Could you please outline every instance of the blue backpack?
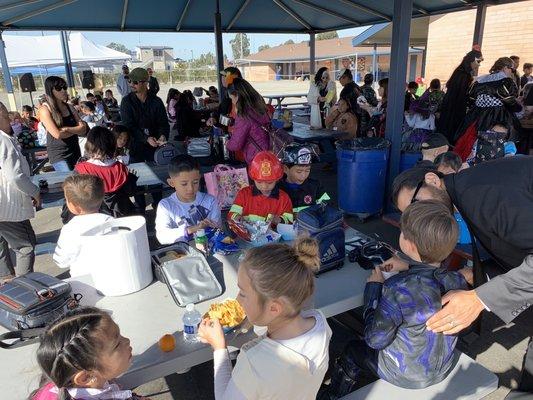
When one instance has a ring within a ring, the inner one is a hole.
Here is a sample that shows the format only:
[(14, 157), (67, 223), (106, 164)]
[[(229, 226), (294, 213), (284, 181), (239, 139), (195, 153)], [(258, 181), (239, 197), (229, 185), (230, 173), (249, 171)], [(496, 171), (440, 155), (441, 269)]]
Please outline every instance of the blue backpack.
[(343, 227), (343, 213), (339, 209), (323, 204), (316, 204), (305, 209), (299, 212), (297, 216), (297, 227), (298, 235), (303, 234), (314, 238), (318, 241), (320, 257), (321, 261), (319, 273), (325, 272), (334, 269), (338, 269), (343, 266), (345, 257), (345, 233)]

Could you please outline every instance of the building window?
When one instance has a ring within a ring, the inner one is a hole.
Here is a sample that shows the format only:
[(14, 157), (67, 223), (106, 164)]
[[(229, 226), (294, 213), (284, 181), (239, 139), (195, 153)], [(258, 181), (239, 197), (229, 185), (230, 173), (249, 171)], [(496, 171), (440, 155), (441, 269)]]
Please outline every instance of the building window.
[(163, 57), (163, 50), (153, 50), (153, 53), (154, 57)]

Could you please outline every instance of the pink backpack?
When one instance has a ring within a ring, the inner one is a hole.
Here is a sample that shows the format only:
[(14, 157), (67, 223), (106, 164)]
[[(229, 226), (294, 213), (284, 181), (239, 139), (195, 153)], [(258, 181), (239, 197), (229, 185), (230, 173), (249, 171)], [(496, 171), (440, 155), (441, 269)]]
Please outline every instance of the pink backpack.
[(229, 209), (232, 205), (239, 190), (249, 185), (248, 175), (246, 168), (238, 168), (236, 169), (230, 166), (222, 164), (215, 166), (214, 171), (204, 174), (205, 183), (206, 181), (207, 192), (216, 198), (219, 205), (220, 209)]

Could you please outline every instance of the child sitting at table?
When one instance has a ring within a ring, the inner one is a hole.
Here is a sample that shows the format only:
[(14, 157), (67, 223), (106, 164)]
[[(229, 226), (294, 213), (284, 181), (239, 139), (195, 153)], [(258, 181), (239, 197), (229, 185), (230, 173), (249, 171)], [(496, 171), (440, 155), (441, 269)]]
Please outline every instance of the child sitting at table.
[(332, 108), (330, 113), (326, 116), (325, 121), (326, 128), (342, 132), (346, 133), (338, 139), (345, 140), (354, 139), (357, 135), (359, 123), (358, 118), (355, 113), (355, 110), (352, 110), (350, 104), (347, 100), (340, 99), (337, 104)]
[[(407, 269), (385, 280), (381, 267), (376, 267), (367, 281), (364, 294), (365, 312), (364, 341), (358, 340), (350, 342), (335, 366), (330, 388), (339, 398), (361, 385), (361, 378), (367, 374), (377, 377), (397, 386), (409, 389), (420, 389), (442, 382), (458, 361), (458, 354), (454, 351), (457, 341), (457, 336), (437, 334), (427, 329), (426, 321), (442, 308), (442, 296), (449, 291), (467, 289), (467, 284), (460, 272), (451, 272), (441, 267), (441, 262), (454, 250), (458, 237), (458, 225), (446, 205), (434, 200), (425, 200), (413, 203), (402, 213), (401, 222), (400, 248), (409, 259)], [(391, 272), (391, 266), (381, 266), (386, 272)], [(449, 324), (452, 328), (456, 322), (450, 318)]]
[(88, 174), (98, 176), (103, 180), (105, 195), (104, 202), (110, 213), (117, 218), (134, 214), (134, 206), (129, 198), (136, 190), (136, 183), (137, 177), (129, 172), (126, 166), (114, 158), (116, 150), (116, 142), (113, 133), (105, 127), (93, 127), (87, 135), (87, 140), (85, 146), (85, 155), (87, 159), (76, 164), (74, 170), (80, 174)]
[(279, 188), (278, 182), (283, 176), (283, 169), (282, 165), (278, 159), (273, 153), (266, 151), (261, 151), (255, 155), (249, 168), (249, 175), (253, 182), (252, 186), (244, 187), (238, 192), (234, 202), (228, 214), (228, 219), (238, 222), (243, 218), (251, 222), (260, 220), (261, 221), (271, 220), (275, 224), (280, 222), (289, 223), (293, 222), (293, 208), (289, 195)]
[(86, 263), (80, 256), (83, 245), (81, 241), (81, 234), (112, 219), (114, 217), (98, 212), (101, 206), (104, 198), (104, 183), (101, 178), (91, 175), (83, 175), (75, 174), (66, 178), (63, 184), (64, 193), (67, 209), (75, 216), (70, 221), (63, 226), (54, 252), (53, 259), (60, 268), (70, 268), (70, 273), (71, 277), (83, 275), (89, 273), (85, 267)]
[(117, 160), (127, 166), (130, 162), (130, 154), (131, 138), (130, 133), (127, 127), (123, 125), (115, 125), (112, 130), (116, 143), (116, 149), (114, 157)]
[(266, 333), (243, 345), (233, 370), (222, 329), (219, 320), (203, 319), (199, 329), (199, 336), (202, 341), (210, 344), (214, 351), (214, 382), (215, 398), (220, 400), (269, 399), (287, 399), (314, 400), (327, 370), (329, 358), (328, 351), (331, 334), (326, 318), (321, 311), (310, 309), (303, 311), (304, 305), (313, 294), (315, 287), (315, 272), (320, 264), (318, 246), (315, 240), (301, 237), (292, 247), (286, 244), (272, 244), (248, 250), (238, 269), (238, 283), (239, 291), (237, 299), (242, 306), (251, 324), (267, 328)]
[(193, 234), (199, 230), (209, 227), (215, 228), (221, 226), (221, 212), (216, 198), (199, 190), (201, 176), (199, 166), (195, 159), (188, 155), (179, 155), (172, 160), (168, 167), (169, 175), (167, 182), (176, 192), (159, 202), (157, 209), (155, 222), (156, 236), (160, 244), (171, 244), (178, 241), (187, 241), (191, 239)]
[(31, 397), (31, 400), (94, 399), (150, 400), (134, 393), (130, 390), (122, 390), (113, 380), (126, 372), (131, 365), (132, 351), (130, 340), (122, 335), (118, 326), (105, 311), (92, 307), (81, 307), (68, 312), (49, 325), (41, 337), (37, 353), (37, 361), (43, 373), (50, 382), (37, 390)]
[[(449, 151), (437, 156), (434, 161), (434, 164), (438, 171), (445, 175), (452, 174), (456, 173), (460, 171), (463, 165), (462, 161), (459, 155), (453, 152)], [(468, 168), (468, 164), (465, 164), (466, 168)]]
[(331, 199), (322, 187), (319, 181), (309, 177), (311, 170), (311, 165), (318, 157), (315, 145), (308, 145), (292, 144), (285, 147), (282, 154), (282, 161), (285, 175), (280, 182), (280, 188), (288, 194), (291, 200), (294, 214), (299, 212), (313, 204), (317, 204)]

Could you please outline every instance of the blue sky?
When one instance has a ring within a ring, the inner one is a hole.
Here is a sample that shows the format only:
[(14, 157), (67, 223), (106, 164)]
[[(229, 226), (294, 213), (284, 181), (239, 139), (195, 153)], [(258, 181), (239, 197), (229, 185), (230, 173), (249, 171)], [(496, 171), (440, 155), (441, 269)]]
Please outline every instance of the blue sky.
[[(193, 53), (195, 58), (202, 54), (210, 51), (214, 53), (215, 49), (215, 42), (213, 33), (140, 33), (118, 32), (84, 32), (84, 35), (89, 39), (98, 44), (106, 45), (112, 42), (122, 43), (131, 50), (138, 45), (162, 45), (169, 46), (174, 48), (174, 56), (185, 59), (190, 59)], [(252, 52), (256, 52), (258, 47), (263, 44), (268, 44), (274, 46), (291, 39), (297, 42), (308, 40), (308, 35), (280, 34), (249, 34), (250, 43)], [(224, 51), (230, 59), (232, 58), (231, 49), (229, 42), (234, 36), (234, 34), (223, 34), (224, 47)], [(352, 29), (342, 30), (338, 31), (340, 37), (351, 36), (356, 35), (367, 28), (354, 28)], [(4, 35), (41, 35), (41, 32), (5, 32)], [(56, 34), (59, 32), (49, 32), (43, 34)]]

